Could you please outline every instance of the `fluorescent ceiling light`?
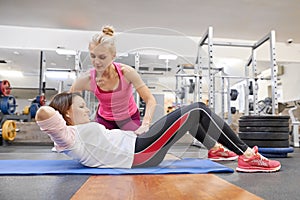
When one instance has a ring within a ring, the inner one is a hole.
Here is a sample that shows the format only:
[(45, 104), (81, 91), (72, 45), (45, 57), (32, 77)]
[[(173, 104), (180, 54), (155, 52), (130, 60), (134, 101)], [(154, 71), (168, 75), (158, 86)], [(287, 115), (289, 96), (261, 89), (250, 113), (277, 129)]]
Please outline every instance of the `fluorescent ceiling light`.
[(57, 48), (56, 51), (57, 54), (62, 55), (76, 55), (77, 52), (74, 50), (67, 49), (61, 48)]
[(126, 53), (117, 53), (117, 57), (128, 57), (129, 55), (129, 54), (125, 52)]
[(164, 60), (176, 60), (177, 59), (177, 55), (170, 54), (168, 55), (159, 55), (159, 57), (157, 58)]
[(4, 77), (23, 77), (23, 73), (21, 71), (11, 70), (1, 70), (0, 73), (1, 76)]
[(62, 71), (49, 71), (47, 70), (45, 74), (46, 77), (52, 79), (65, 79), (63, 80), (68, 79), (75, 79), (76, 77), (75, 73), (74, 72)]
[(58, 72), (71, 72), (72, 70), (73, 69), (59, 68), (48, 68), (45, 70), (49, 71)]

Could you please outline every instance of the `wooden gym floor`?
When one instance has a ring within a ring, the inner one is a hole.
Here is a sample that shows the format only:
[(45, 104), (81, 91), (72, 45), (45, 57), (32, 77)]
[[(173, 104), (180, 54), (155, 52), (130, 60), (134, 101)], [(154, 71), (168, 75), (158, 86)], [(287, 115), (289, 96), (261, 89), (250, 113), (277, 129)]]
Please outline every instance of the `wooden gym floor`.
[[(282, 168), (280, 172), (274, 173), (237, 173), (197, 174), (161, 175), (132, 175), (112, 176), (108, 175), (102, 176), (76, 175), (56, 175), (0, 176), (0, 200), (11, 200), (28, 199), (33, 200), (37, 199), (42, 200), (95, 199), (152, 199), (203, 199), (207, 200), (214, 199), (252, 199), (250, 200), (261, 199), (279, 200), (286, 199), (300, 199), (299, 181), (300, 179), (300, 149), (296, 147), (294, 152), (289, 154), (289, 158), (282, 158), (278, 159), (282, 164)], [(51, 152), (51, 146), (23, 146), (11, 145), (9, 146), (0, 146), (0, 159), (68, 159), (65, 155), (57, 153)], [(181, 158), (189, 157), (198, 158), (206, 158), (207, 154), (207, 150), (202, 147), (189, 146), (191, 141), (180, 141), (173, 146), (169, 151), (169, 155)], [(222, 164), (234, 169), (237, 165), (237, 161), (223, 161)]]

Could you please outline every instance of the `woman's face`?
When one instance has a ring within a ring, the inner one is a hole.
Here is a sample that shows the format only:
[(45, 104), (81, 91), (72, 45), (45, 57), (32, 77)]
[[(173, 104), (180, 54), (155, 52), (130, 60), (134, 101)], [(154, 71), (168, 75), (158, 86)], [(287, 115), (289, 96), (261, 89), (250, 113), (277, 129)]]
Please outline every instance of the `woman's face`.
[(89, 115), (90, 111), (89, 110), (86, 106), (86, 104), (83, 98), (79, 96), (77, 96), (73, 98), (71, 108), (68, 110), (67, 115), (68, 117), (68, 114), (70, 118), (73, 123), (73, 125), (82, 124), (90, 122)]
[(115, 57), (115, 56), (111, 51), (108, 45), (102, 44), (98, 45), (94, 44), (90, 44), (89, 48), (90, 52), (90, 57), (93, 65), (97, 71), (102, 72), (109, 66), (111, 65)]

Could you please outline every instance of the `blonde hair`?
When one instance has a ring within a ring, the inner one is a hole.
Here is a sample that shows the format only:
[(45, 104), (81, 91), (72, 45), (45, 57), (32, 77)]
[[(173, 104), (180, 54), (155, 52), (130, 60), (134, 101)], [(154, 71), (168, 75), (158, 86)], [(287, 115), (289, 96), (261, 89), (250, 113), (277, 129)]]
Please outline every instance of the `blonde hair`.
[(108, 45), (112, 53), (116, 53), (115, 40), (114, 36), (114, 32), (115, 32), (113, 27), (108, 25), (106, 25), (102, 27), (102, 29), (101, 33), (97, 34), (95, 34), (92, 38), (91, 43), (90, 41), (89, 46), (90, 48), (91, 44), (95, 45), (95, 46), (99, 45), (106, 44)]

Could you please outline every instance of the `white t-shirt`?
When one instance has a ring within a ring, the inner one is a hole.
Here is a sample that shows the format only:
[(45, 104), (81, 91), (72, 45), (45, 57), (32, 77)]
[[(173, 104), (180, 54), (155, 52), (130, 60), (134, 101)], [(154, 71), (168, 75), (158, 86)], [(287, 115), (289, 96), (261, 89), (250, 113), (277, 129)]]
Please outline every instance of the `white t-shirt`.
[(82, 164), (89, 167), (106, 168), (131, 168), (133, 163), (136, 134), (132, 131), (125, 131), (117, 129), (109, 130), (102, 125), (95, 122), (73, 126), (67, 126), (66, 123), (60, 114), (56, 111), (55, 115), (48, 119), (43, 121), (37, 121), (37, 123), (40, 127), (40, 129), (49, 135), (52, 140), (56, 143), (56, 147), (59, 152), (62, 152), (74, 159), (79, 161)]

